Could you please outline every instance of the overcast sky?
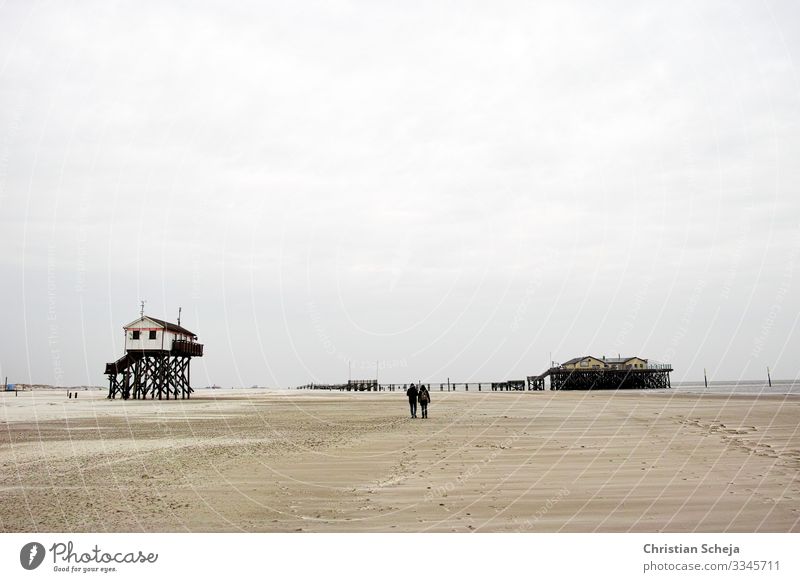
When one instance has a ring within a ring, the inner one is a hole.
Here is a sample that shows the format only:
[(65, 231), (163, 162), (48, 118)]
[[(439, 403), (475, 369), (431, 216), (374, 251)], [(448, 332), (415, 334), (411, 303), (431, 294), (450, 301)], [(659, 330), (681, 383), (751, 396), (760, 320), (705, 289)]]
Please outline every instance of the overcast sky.
[(19, 383), (104, 384), (103, 364), (122, 355), (122, 326), (137, 317), (141, 298), (148, 314), (174, 321), (181, 305), (184, 325), (199, 335), (207, 354), (193, 365), (193, 384), (284, 386), (347, 379), (349, 360), (355, 377), (374, 377), (377, 361), (381, 382), (519, 379), (576, 355), (634, 355), (674, 363), (673, 381), (700, 379), (705, 366), (713, 379), (764, 378), (769, 365), (775, 378), (796, 378), (800, 372), (800, 5), (796, 2), (256, 2), (37, 2), (0, 1), (0, 298), (3, 302), (0, 373)]

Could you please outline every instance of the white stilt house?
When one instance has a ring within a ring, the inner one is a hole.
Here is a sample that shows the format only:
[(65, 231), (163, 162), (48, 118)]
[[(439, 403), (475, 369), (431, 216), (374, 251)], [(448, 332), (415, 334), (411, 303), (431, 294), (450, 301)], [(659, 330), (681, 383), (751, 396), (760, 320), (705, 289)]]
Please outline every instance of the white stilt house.
[(177, 324), (172, 323), (149, 316), (142, 316), (136, 320), (124, 326), (125, 334), (125, 346), (126, 352), (137, 351), (164, 351), (171, 352), (173, 347), (183, 350), (187, 349), (188, 344), (193, 344), (197, 339), (197, 335)]
[(108, 397), (112, 399), (119, 395), (124, 399), (165, 398), (189, 398), (193, 390), (190, 385), (190, 361), (192, 357), (203, 357), (203, 345), (196, 342), (197, 335), (178, 324), (169, 322), (142, 314), (138, 319), (124, 326), (125, 338), (125, 355), (115, 362), (106, 364), (106, 373), (109, 378), (109, 393)]

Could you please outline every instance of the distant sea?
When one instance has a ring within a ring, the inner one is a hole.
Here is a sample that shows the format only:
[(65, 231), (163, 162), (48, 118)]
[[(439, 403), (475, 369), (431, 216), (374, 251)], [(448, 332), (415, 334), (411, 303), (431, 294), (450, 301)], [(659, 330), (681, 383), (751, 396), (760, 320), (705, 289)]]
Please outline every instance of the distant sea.
[(800, 381), (786, 380), (773, 380), (771, 388), (767, 382), (751, 381), (721, 381), (709, 382), (707, 389), (703, 381), (697, 382), (672, 382), (672, 392), (729, 394), (800, 394)]

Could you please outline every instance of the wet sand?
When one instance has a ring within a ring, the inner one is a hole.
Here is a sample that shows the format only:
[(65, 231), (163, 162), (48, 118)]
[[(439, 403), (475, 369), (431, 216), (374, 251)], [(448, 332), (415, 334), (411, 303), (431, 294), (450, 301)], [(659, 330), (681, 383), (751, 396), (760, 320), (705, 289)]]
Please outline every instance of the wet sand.
[(220, 390), (199, 392), (191, 401), (107, 401), (102, 392), (81, 392), (78, 400), (68, 400), (65, 393), (44, 391), (0, 396), (0, 531), (136, 532), (143, 531), (507, 532), (612, 531), (719, 532), (800, 532), (800, 396), (702, 395), (652, 392), (596, 393), (433, 393), (429, 420), (407, 418), (406, 398), (400, 393), (340, 393)]

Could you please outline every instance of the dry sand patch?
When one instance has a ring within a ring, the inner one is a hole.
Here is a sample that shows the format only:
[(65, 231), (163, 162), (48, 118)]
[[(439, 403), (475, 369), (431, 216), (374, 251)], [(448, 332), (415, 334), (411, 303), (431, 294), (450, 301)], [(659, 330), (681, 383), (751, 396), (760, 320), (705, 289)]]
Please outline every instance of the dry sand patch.
[(82, 393), (77, 402), (55, 392), (0, 397), (0, 528), (4, 531), (757, 531), (798, 531), (800, 516), (800, 437), (797, 424), (799, 397), (700, 395), (672, 393), (434, 393), (430, 419), (408, 419), (402, 393), (321, 393), (250, 391), (239, 393), (204, 392), (189, 401), (106, 401), (101, 393)]

